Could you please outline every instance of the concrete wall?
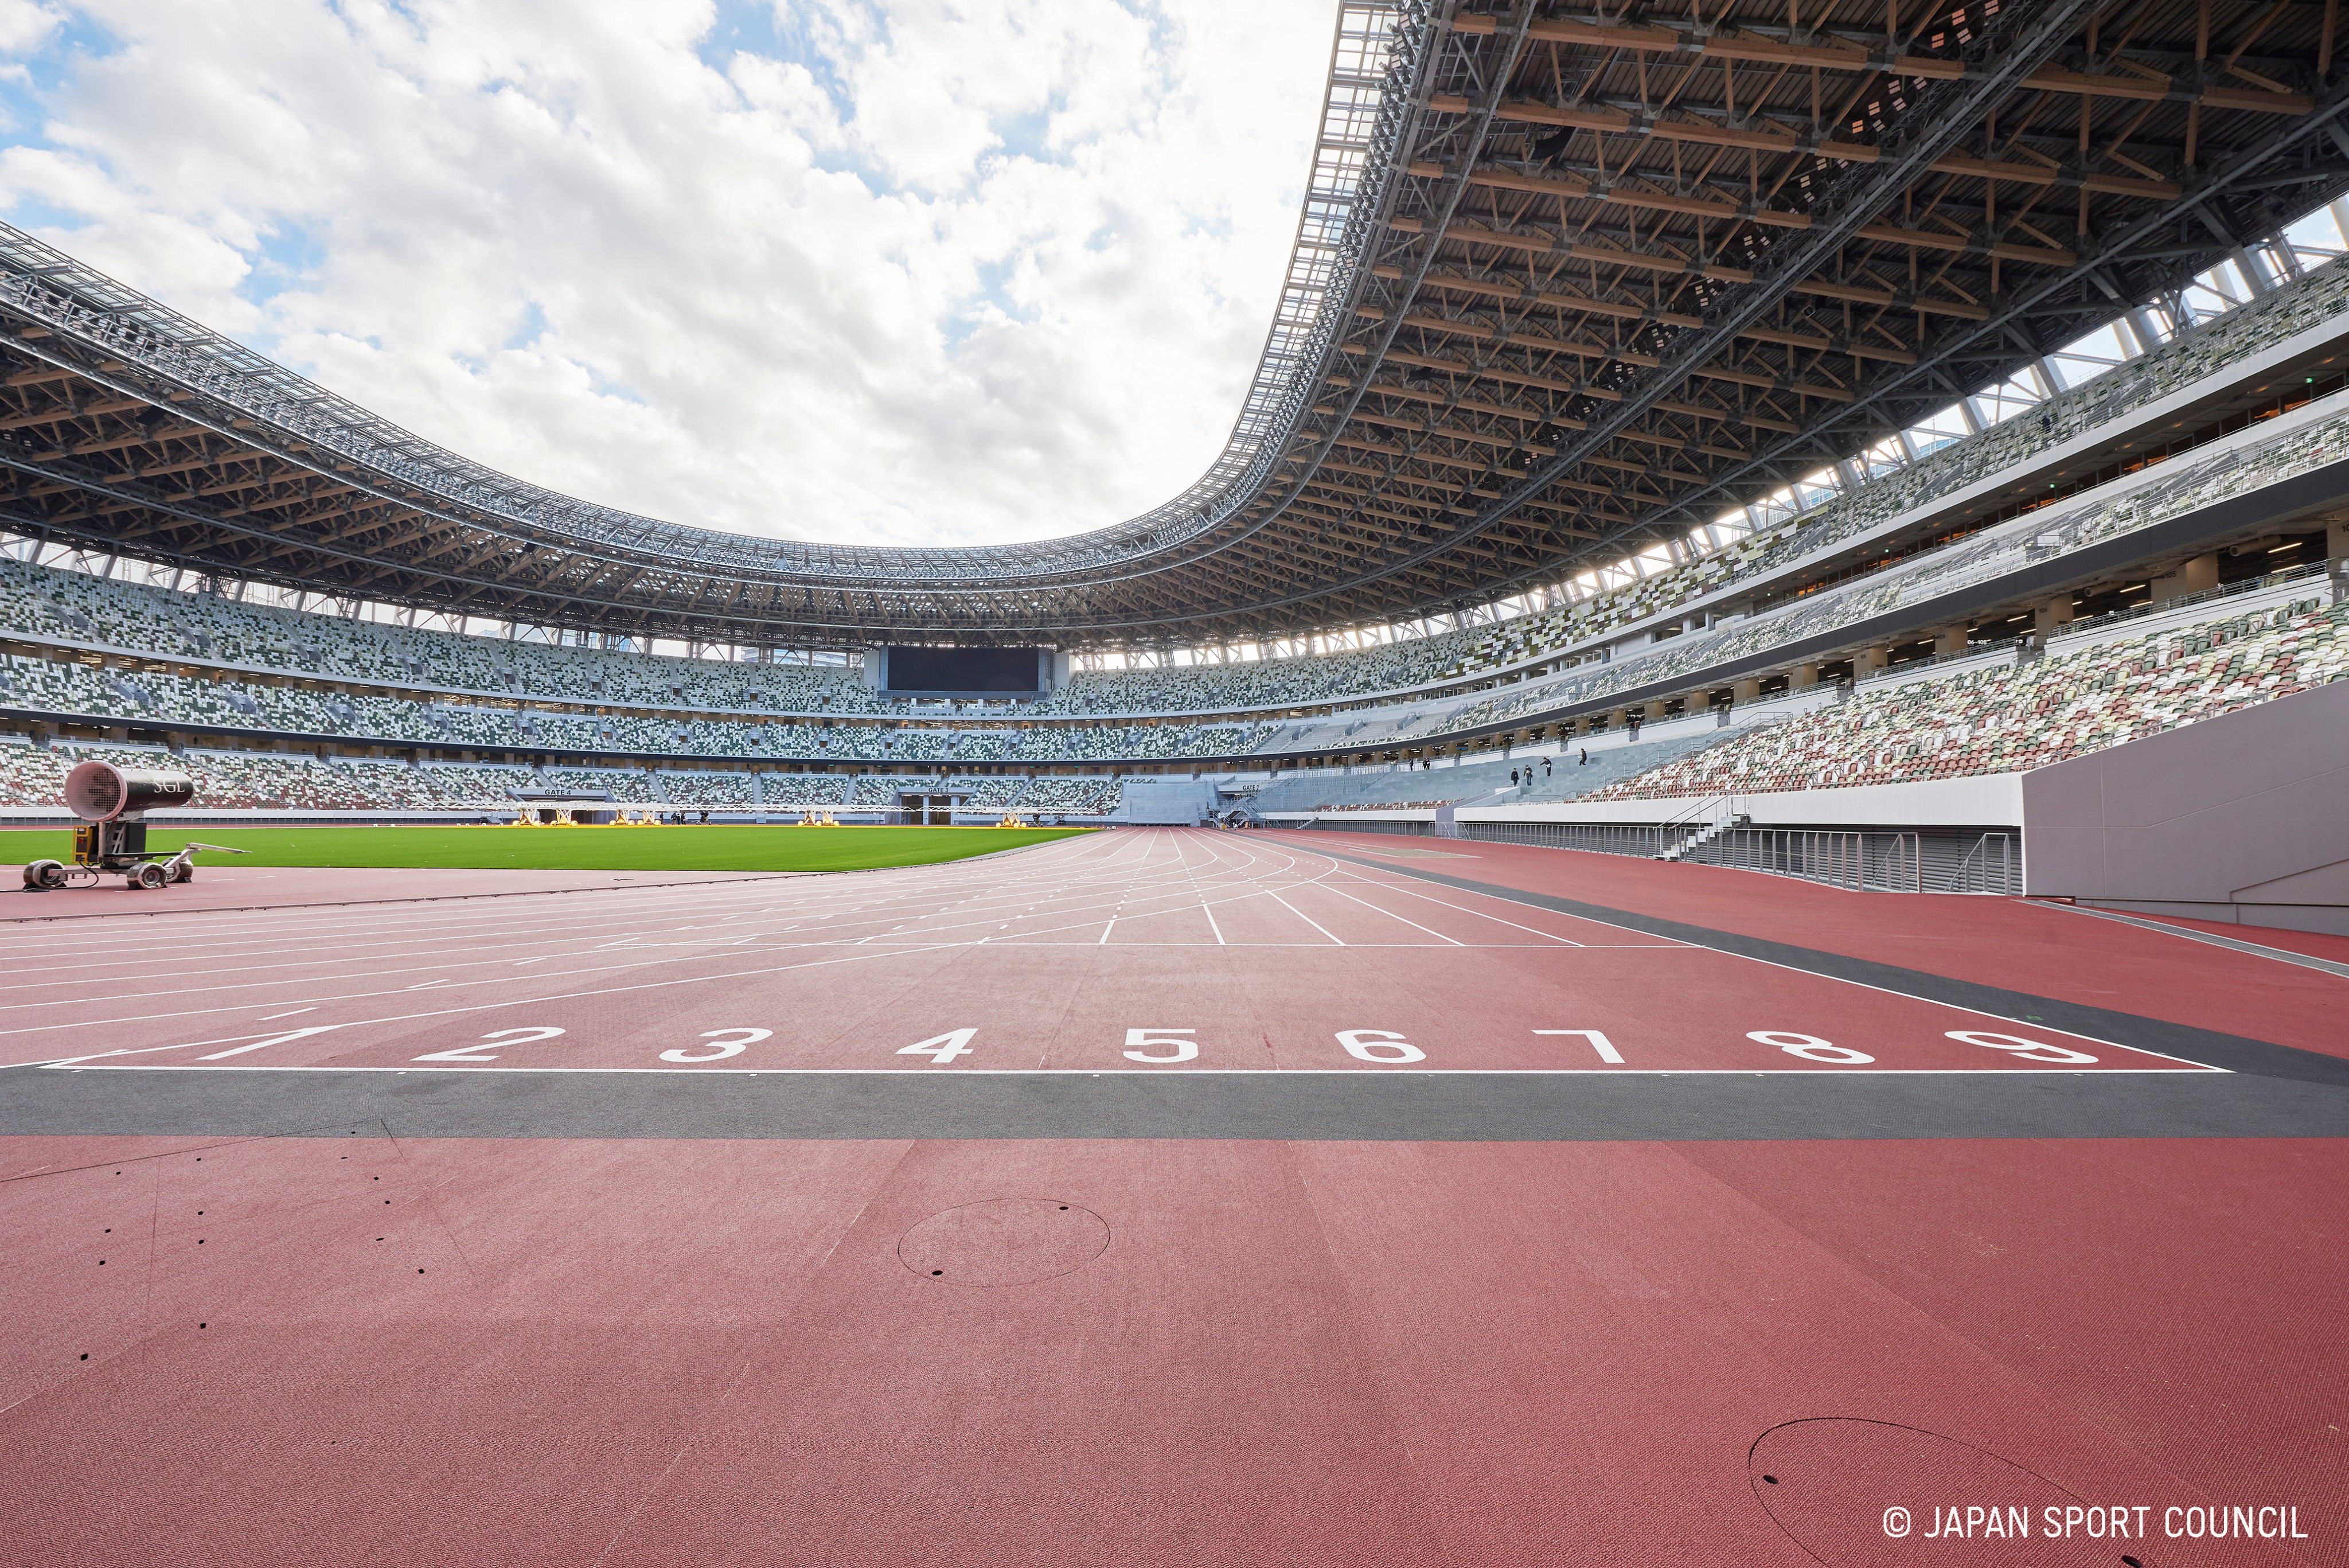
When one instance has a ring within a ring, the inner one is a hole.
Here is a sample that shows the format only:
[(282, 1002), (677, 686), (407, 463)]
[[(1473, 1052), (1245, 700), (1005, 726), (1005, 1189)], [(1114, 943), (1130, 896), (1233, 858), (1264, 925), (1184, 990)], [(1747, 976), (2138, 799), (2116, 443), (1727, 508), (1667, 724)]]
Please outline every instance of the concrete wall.
[(2028, 894), (2072, 898), (2099, 907), (2349, 935), (2349, 681), (2336, 683), (2033, 772), (2023, 781)]

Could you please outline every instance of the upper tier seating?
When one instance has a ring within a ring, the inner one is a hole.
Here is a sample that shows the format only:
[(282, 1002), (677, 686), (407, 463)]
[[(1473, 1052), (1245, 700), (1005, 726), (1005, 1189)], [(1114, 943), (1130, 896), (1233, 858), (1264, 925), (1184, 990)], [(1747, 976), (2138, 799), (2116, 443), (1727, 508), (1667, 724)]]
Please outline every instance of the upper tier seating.
[(2061, 639), (2043, 659), (1930, 677), (1863, 685), (1851, 700), (1739, 734), (1728, 742), (1657, 767), (1598, 792), (1602, 800), (1706, 796), (1905, 782), (2021, 771), (2050, 764), (2349, 676), (2349, 605), (2323, 607), (2313, 597), (2266, 613), (2223, 615), (2184, 627), (2068, 649)]
[(274, 670), (460, 691), (523, 694), (571, 700), (756, 711), (874, 713), (889, 706), (861, 684), (858, 670), (843, 667), (744, 663), (572, 648), (411, 628), (125, 583), (0, 558), (0, 622), (39, 636)]
[(1756, 616), (1631, 651), (1623, 658), (1511, 686), (1461, 709), (1446, 722), (1451, 729), (1503, 723), (1520, 714), (1595, 701), (1663, 684), (1851, 627), (1909, 606), (1918, 606), (1971, 586), (2215, 504), (2254, 488), (2349, 457), (2349, 416), (2338, 396), (2282, 416), (2195, 454), (2140, 471), (2067, 503), (2052, 505), (1862, 577), (1829, 587)]
[[(1979, 433), (1959, 438), (1910, 462), (1874, 464), (1868, 483), (1720, 549), (1574, 603), (1500, 622), (1358, 651), (1216, 666), (1081, 673), (1030, 713), (1212, 713), (1350, 698), (1507, 666), (1673, 609), (1698, 597), (1842, 544), (1870, 528), (2004, 471), (2349, 309), (2349, 263), (2335, 261)], [(865, 715), (901, 711), (843, 667), (742, 663), (580, 649), (409, 628), (120, 583), (0, 559), (0, 623), (25, 634), (356, 680), (552, 700), (746, 712)], [(873, 761), (978, 761), (1048, 754), (995, 732), (971, 732), (964, 751), (928, 751), (937, 732), (909, 732), (898, 753), (859, 753)], [(455, 739), (530, 728), (510, 711), (460, 709), (448, 721)], [(1168, 751), (1125, 752), (1111, 749), (1059, 752), (1071, 757), (1214, 754), (1215, 747), (1171, 742)], [(549, 746), (575, 724), (540, 718)], [(609, 721), (616, 733), (663, 722), (626, 718)], [(621, 750), (667, 751), (615, 738)]]
[(1242, 754), (1273, 731), (1265, 724), (1034, 727), (969, 731), (919, 730), (847, 722), (831, 726), (737, 720), (676, 721), (644, 716), (567, 714), (529, 709), (487, 708), (384, 695), (144, 671), (132, 675), (40, 658), (0, 655), (0, 704), (47, 712), (464, 747), (471, 745), (584, 753), (605, 751), (689, 756), (831, 758), (874, 763), (1104, 761)]
[(1042, 705), (1050, 711), (1200, 711), (1305, 702), (1412, 686), (1520, 661), (1662, 612), (1727, 586), (1833, 547), (1880, 524), (2016, 465), (2204, 379), (2212, 372), (2349, 310), (2349, 258), (2325, 265), (1977, 434), (1959, 438), (1915, 461), (1877, 468), (1866, 484), (1723, 548), (1572, 605), (1527, 614), (1512, 620), (1359, 651), (1230, 665), (1082, 673)]

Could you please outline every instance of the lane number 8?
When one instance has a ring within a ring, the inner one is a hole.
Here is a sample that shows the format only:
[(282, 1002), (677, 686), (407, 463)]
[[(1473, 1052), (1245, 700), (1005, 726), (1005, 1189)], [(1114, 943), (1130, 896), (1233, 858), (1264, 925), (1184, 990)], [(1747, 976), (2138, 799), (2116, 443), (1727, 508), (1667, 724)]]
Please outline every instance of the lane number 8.
[(1838, 1046), (1817, 1037), (1793, 1032), (1760, 1031), (1748, 1033), (1746, 1038), (1760, 1044), (1775, 1047), (1791, 1055), (1815, 1063), (1853, 1065), (1872, 1064), (1876, 1058), (1858, 1051)]

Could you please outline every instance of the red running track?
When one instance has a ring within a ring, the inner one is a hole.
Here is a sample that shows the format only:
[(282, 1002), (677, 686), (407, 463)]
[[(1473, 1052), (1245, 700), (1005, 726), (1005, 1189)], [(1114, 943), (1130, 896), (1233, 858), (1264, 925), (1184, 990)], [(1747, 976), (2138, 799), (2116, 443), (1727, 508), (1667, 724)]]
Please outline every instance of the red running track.
[(1159, 833), (1102, 836), (1040, 846), (1009, 860), (837, 877), (740, 881), (539, 898), (201, 915), (141, 922), (1, 927), (0, 1064), (75, 1060), (89, 1066), (668, 1071), (1489, 1071), (1694, 1072), (2198, 1070), (2176, 1056), (1801, 971), (1330, 857), (1287, 836)]
[[(2342, 1025), (2339, 978), (2272, 961), (2261, 961), (2173, 934), (2098, 919), (2058, 904), (1974, 896), (1860, 893), (1721, 867), (1685, 866), (1678, 876), (1637, 858), (1497, 844), (1444, 842), (1442, 860), (1395, 853), (1433, 844), (1371, 835), (1314, 833), (1311, 839), (1340, 853), (1378, 856), (1478, 881), (1686, 921), (1719, 931), (1744, 934), (2338, 1055), (2349, 1055), (2349, 1031)], [(2349, 940), (2233, 925), (2201, 928), (2236, 939), (2349, 963)], [(2200, 922), (2163, 921), (2190, 930)]]
[[(1824, 1142), (407, 1137), (397, 1118), (285, 1138), (121, 1133), (0, 1137), (0, 1558), (11, 1563), (1506, 1564), (2261, 1564), (2349, 1563), (2349, 1151), (2340, 1138), (1897, 1138)], [(1327, 859), (1289, 836), (1133, 833), (907, 874), (428, 905), (13, 926), (5, 936), (8, 1061), (51, 1060), (336, 1026), (184, 1073), (23, 1066), (0, 1073), (0, 1108), (16, 1083), (260, 1085), (248, 1062), (453, 1075), (599, 1065), (700, 1073), (841, 1064), (942, 1076), (1000, 1067), (1165, 1074), (1215, 1066), (1420, 1074), (1464, 1067), (1648, 1071), (2042, 1073), (2050, 1090), (2133, 1064), (2183, 1090), (2234, 1081), (2117, 1048)], [(2234, 1032), (2279, 1039), (2335, 978), (2004, 900), (1842, 899), (1772, 879), (1536, 851), (1394, 859), (1499, 886), (1557, 877), (1565, 897), (1871, 955), (2030, 991), (2192, 1022), (2227, 988)], [(2298, 1533), (2267, 1541), (2170, 1539), (2164, 1528), (2233, 1510)], [(2100, 1060), (2051, 1064), (1947, 1039), (1978, 1023)], [(413, 1064), (499, 1028), (560, 1027), (481, 1064)], [(1196, 1030), (1191, 1063), (1124, 1062), (1131, 1028)], [(1878, 1060), (1831, 1067), (1745, 1036), (1800, 1031)], [(1425, 1059), (1392, 1065), (1350, 1056), (1338, 1029), (1397, 1033)], [(774, 1031), (715, 1062), (660, 1064), (720, 1027)], [(1990, 1535), (1967, 1508), (2027, 1509), (2029, 1540)], [(900, 1045), (968, 1026), (968, 1055), (898, 1057)], [(1597, 1028), (1627, 1060), (1604, 1064), (1586, 1036), (1533, 1036), (1532, 1027)], [(1965, 1538), (1924, 1540), (1952, 1506)], [(2076, 926), (2060, 963), (2034, 950)]]

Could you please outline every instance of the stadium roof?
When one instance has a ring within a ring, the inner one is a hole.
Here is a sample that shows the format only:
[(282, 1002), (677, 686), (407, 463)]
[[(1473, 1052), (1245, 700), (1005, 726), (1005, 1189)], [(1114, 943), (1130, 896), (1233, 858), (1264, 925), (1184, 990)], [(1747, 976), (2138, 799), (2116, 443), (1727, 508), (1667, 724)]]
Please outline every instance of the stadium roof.
[(1058, 541), (966, 550), (863, 548), (747, 537), (623, 514), (502, 475), (407, 432), (13, 229), (0, 234), (0, 528), (332, 594), (611, 632), (787, 646), (896, 639), (1143, 646), (1236, 640), (1410, 618), (1465, 607), (1616, 558), (1852, 452), (2190, 277), (2349, 186), (2349, 92), (2333, 68), (2334, 0), (1998, 0), (1664, 6), (1621, 14), (1350, 0), (1341, 5), (1321, 133), (1285, 290), (1256, 376), (1225, 452), (1192, 488), (1142, 517)]

